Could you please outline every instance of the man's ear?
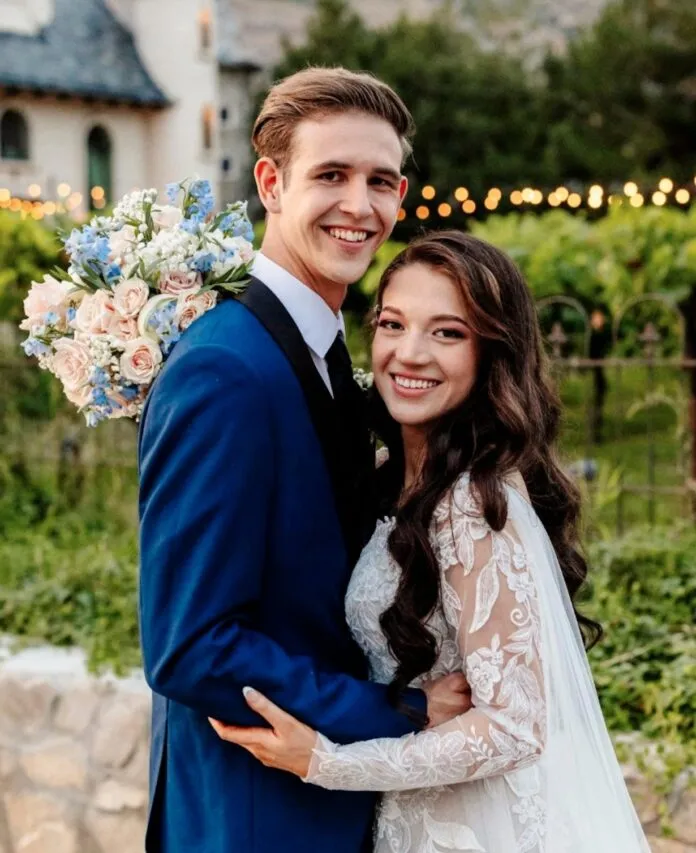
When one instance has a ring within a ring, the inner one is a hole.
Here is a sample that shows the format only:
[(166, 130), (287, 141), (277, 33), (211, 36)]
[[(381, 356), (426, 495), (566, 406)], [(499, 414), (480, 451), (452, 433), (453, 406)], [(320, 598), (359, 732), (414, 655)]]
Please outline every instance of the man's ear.
[(280, 193), (282, 182), (282, 173), (275, 161), (268, 157), (263, 157), (258, 160), (254, 168), (254, 175), (259, 197), (263, 205), (268, 213), (280, 213)]
[(403, 202), (403, 200), (406, 195), (408, 188), (408, 179), (404, 176), (402, 176), (399, 188), (399, 192), (400, 202)]

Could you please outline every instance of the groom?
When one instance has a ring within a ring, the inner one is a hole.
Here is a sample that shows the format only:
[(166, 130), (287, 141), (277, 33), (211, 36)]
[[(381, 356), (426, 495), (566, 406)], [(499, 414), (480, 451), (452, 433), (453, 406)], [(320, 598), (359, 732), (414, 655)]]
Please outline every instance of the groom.
[(293, 776), (263, 767), (242, 749), (223, 743), (208, 723), (209, 717), (244, 726), (260, 723), (243, 700), (242, 688), (253, 686), (295, 716), (339, 743), (401, 735), (458, 714), (462, 700), (449, 681), (405, 693), (396, 708), (387, 699), (385, 686), (368, 683), (365, 662), (346, 625), (343, 602), (352, 567), (374, 524), (371, 489), (374, 457), (344, 341), (340, 307), (349, 285), (362, 277), (375, 252), (391, 233), (408, 183), (401, 173), (412, 127), (411, 116), (395, 92), (374, 78), (338, 69), (308, 69), (273, 87), (254, 126), (256, 184), (267, 215), (266, 233), (250, 286), (239, 300), (229, 300), (197, 321), (184, 335), (152, 390), (140, 430), (141, 630), (146, 677), (153, 691), (152, 798), (146, 848), (151, 853), (353, 853), (370, 850), (375, 794), (332, 792), (306, 785)]

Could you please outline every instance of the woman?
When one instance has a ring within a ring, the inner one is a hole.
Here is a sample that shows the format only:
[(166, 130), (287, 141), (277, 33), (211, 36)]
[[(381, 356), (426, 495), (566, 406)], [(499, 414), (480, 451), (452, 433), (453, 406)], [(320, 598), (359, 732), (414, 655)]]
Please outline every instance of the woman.
[(572, 602), (586, 576), (586, 564), (577, 547), (578, 494), (556, 461), (553, 447), (559, 423), (560, 404), (545, 375), (540, 334), (531, 296), (517, 268), (502, 252), (470, 236), (450, 230), (416, 239), (387, 269), (380, 284), (372, 353), (375, 382), (390, 459), (379, 471), (394, 515), (379, 523), (356, 568), (346, 598), (347, 618), (356, 638), (370, 659), (372, 678), (391, 685), (395, 702), (403, 688), (446, 673), (463, 671), (472, 689), (473, 707), (453, 721), (404, 738), (336, 745), (292, 718), (254, 691), (247, 691), (247, 702), (271, 723), (272, 729), (241, 730), (212, 722), (221, 737), (246, 747), (265, 763), (298, 774), (308, 782), (334, 789), (384, 791), (374, 843), (377, 853), (467, 851), (494, 853), (635, 853), (649, 849), (632, 806), (604, 724), (585, 655), (580, 628), (589, 643), (599, 635), (600, 627), (576, 613)]

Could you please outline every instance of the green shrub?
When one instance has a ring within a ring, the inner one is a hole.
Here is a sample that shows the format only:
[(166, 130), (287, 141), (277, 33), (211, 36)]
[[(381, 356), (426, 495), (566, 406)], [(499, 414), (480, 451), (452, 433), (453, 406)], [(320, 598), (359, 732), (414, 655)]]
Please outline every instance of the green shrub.
[(635, 531), (621, 539), (596, 544), (591, 550), (593, 585), (592, 595), (584, 609), (604, 624), (605, 638), (591, 653), (590, 658), (606, 719), (610, 728), (616, 731), (640, 730), (647, 736), (696, 746), (696, 532), (692, 529), (657, 528), (650, 531)]

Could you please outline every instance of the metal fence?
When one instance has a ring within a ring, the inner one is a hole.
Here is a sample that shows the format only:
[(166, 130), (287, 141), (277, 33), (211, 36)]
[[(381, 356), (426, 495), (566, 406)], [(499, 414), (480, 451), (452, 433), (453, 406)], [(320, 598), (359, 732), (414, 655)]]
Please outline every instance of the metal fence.
[(649, 294), (635, 297), (612, 314), (604, 307), (589, 310), (577, 300), (563, 295), (539, 300), (538, 312), (553, 371), (565, 404), (566, 421), (563, 436), (564, 455), (572, 457), (571, 469), (587, 486), (587, 493), (597, 515), (621, 533), (629, 524), (667, 522), (677, 517), (696, 518), (696, 361), (690, 315), (662, 294)]
[[(566, 296), (553, 296), (538, 302), (539, 317), (553, 370), (564, 402), (562, 453), (586, 491), (594, 516), (619, 533), (633, 523), (670, 521), (677, 517), (696, 519), (696, 304), (692, 315), (659, 294), (637, 297), (610, 315), (605, 307), (591, 309)], [(0, 324), (0, 461), (48, 471), (58, 481), (89, 489), (90, 469), (119, 472), (132, 479), (136, 466), (136, 425), (128, 421), (113, 421), (91, 430), (63, 399), (57, 381), (31, 364), (20, 352), (18, 331), (9, 324)]]

